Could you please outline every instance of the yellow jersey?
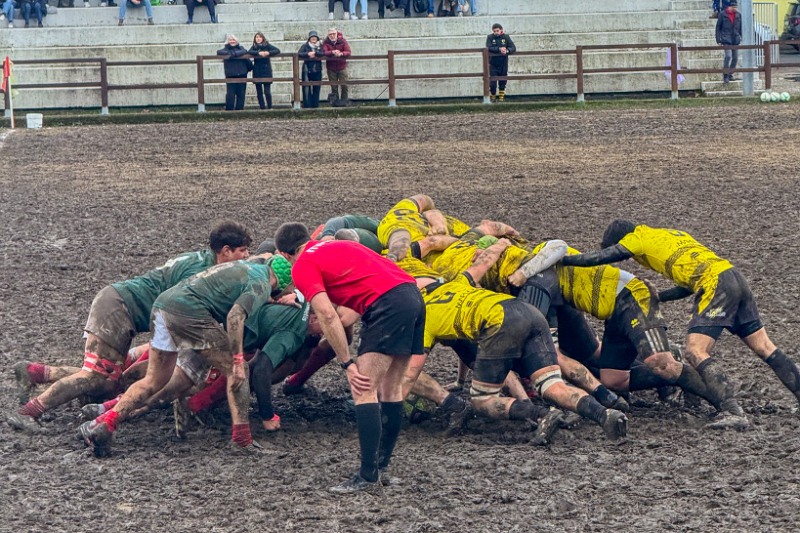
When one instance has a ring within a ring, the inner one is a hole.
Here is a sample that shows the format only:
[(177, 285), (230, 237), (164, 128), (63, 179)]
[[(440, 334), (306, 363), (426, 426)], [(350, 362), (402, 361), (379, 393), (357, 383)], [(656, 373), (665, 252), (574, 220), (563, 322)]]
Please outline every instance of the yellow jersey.
[(625, 236), (619, 243), (634, 255), (634, 260), (646, 267), (659, 273), (673, 281), (678, 285), (696, 292), (702, 288), (712, 291), (716, 286), (718, 275), (734, 266), (730, 262), (719, 257), (713, 252), (701, 244), (686, 232), (672, 229), (652, 228), (645, 225), (638, 225), (633, 232)]
[[(381, 243), (385, 248), (392, 233), (398, 230), (408, 230), (412, 242), (419, 241), (428, 235), (429, 225), (417, 205), (413, 200), (406, 198), (397, 203), (383, 218), (378, 225), (377, 234)], [(466, 223), (454, 217), (445, 216), (447, 223), (447, 234), (456, 236), (466, 233), (470, 228)]]
[[(498, 260), (484, 275), (479, 282), (481, 286), (492, 291), (502, 293), (509, 293), (508, 277), (512, 274), (535, 255), (520, 247), (510, 245), (501, 255)], [(447, 280), (455, 279), (459, 274), (467, 270), (473, 263), (479, 248), (472, 240), (459, 240), (447, 248), (438, 256), (429, 261), (434, 270), (438, 271)], [(468, 237), (474, 234), (468, 233)]]

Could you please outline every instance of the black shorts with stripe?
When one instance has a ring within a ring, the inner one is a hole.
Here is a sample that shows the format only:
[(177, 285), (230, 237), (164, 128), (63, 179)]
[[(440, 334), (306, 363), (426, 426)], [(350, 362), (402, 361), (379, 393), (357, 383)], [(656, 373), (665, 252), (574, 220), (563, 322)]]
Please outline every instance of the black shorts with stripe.
[(748, 283), (742, 275), (734, 267), (719, 274), (716, 288), (710, 302), (701, 312), (698, 308), (706, 295), (702, 289), (696, 293), (693, 315), (688, 328), (688, 333), (700, 333), (717, 339), (725, 328), (733, 334), (743, 338), (749, 336), (763, 327), (759, 312)]

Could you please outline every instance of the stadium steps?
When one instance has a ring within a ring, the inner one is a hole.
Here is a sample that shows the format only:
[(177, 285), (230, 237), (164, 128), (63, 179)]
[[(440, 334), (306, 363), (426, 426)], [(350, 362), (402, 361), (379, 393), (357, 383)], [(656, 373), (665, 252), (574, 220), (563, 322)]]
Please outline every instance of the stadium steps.
[[(714, 97), (739, 96), (743, 96), (743, 83), (740, 79), (726, 84), (719, 80), (702, 82), (701, 89), (705, 96)], [(754, 79), (753, 86), (755, 94), (759, 94), (764, 91), (764, 82), (760, 79)], [(736, 76), (741, 78), (742, 74), (737, 72)], [(715, 77), (719, 78), (719, 74)]]

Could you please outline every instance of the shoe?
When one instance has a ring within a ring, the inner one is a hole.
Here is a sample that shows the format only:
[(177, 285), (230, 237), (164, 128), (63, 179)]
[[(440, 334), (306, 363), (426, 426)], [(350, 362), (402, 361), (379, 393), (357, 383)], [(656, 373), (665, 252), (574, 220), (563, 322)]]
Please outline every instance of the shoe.
[(537, 421), (534, 435), (530, 442), (535, 445), (542, 446), (549, 444), (552, 440), (553, 435), (564, 425), (564, 413), (558, 409), (551, 409), (544, 417)]
[(382, 468), (384, 469), (379, 469), (379, 481), (382, 486), (391, 486), (398, 485), (402, 484), (402, 480), (398, 477), (390, 475), (387, 468)]
[(32, 417), (16, 413), (11, 415), (6, 419), (9, 426), (16, 430), (31, 433), (40, 433), (43, 429), (37, 420)]
[(366, 13), (362, 15), (361, 20), (368, 20), (368, 16)]
[(105, 422), (97, 423), (95, 419), (81, 424), (79, 431), (79, 437), (84, 443), (88, 447), (92, 448), (93, 453), (96, 457), (101, 458), (110, 455), (113, 435)]
[(333, 20), (334, 18), (334, 13), (330, 12), (328, 18), (329, 20)]
[(124, 24), (124, 20), (122, 19), (121, 18), (118, 22), (118, 26), (123, 26)]
[(630, 406), (626, 400), (622, 396), (618, 396), (616, 400), (610, 405), (605, 407), (607, 407), (626, 413), (631, 410)]
[(87, 8), (91, 7), (91, 5), (88, 1), (84, 1), (84, 7)]
[(495, 103), (497, 102), (497, 98), (496, 95), (490, 95), (490, 101), (491, 103)]
[(81, 409), (81, 415), (84, 420), (89, 421), (93, 420), (105, 413), (105, 406), (101, 403), (91, 403), (84, 405)]
[(358, 474), (355, 474), (353, 477), (345, 481), (340, 484), (330, 488), (328, 491), (339, 494), (351, 494), (368, 490), (379, 485), (379, 481), (371, 482), (367, 481)]
[(457, 15), (457, 17), (463, 17), (463, 12), (461, 11), (459, 11)]
[(731, 82), (742, 81), (738, 78), (736, 78), (732, 75), (728, 77), (728, 82)]
[(750, 421), (744, 416), (740, 416), (725, 412), (720, 412), (714, 419), (705, 426), (706, 429), (719, 430), (733, 429), (743, 431), (750, 428)]
[(6, 27), (11, 28), (15, 27), (14, 26), (13, 23), (9, 22), (8, 26)]
[(466, 427), (468, 423), (474, 416), (474, 409), (470, 403), (465, 403), (463, 408), (450, 414), (445, 434), (452, 436), (461, 433)]
[(668, 405), (675, 406), (680, 406), (682, 402), (681, 401), (683, 391), (679, 387), (673, 386), (663, 386), (656, 389), (660, 401)]
[(730, 398), (722, 402), (719, 409), (721, 412), (731, 414), (737, 416), (744, 417), (744, 411), (738, 403), (734, 398)]
[(605, 419), (602, 425), (604, 431), (609, 438), (613, 440), (626, 436), (627, 432), (627, 417), (622, 412), (608, 408), (605, 413)]
[(107, 3), (108, 8), (109, 7), (118, 7), (118, 4), (112, 0)]
[(216, 15), (212, 17), (211, 18), (211, 23), (216, 24), (218, 23), (218, 19), (217, 19)]
[(305, 389), (304, 385), (292, 385), (289, 381), (288, 376), (283, 382), (282, 387), (282, 391), (285, 396), (296, 395), (305, 393)]
[(107, 2), (104, 1), (99, 4), (99, 7), (107, 7)]
[(29, 22), (25, 22), (25, 23), (24, 27), (27, 28), (29, 27)]
[(579, 414), (571, 411), (563, 414), (562, 420), (562, 429), (573, 429), (579, 426), (583, 422), (583, 417)]
[[(0, 21), (5, 21), (6, 19), (6, 17), (4, 13), (0, 13)], [(61, 7), (60, 5), (59, 7)]]
[(189, 20), (187, 20), (186, 24), (189, 25), (193, 24), (193, 22), (190, 18)]
[(338, 95), (334, 93), (329, 93), (327, 100), (328, 100), (328, 103), (332, 105), (334, 102), (338, 100)]
[(428, 13), (427, 16), (427, 18), (434, 18), (434, 14), (432, 13)]
[(231, 440), (229, 446), (230, 451), (238, 455), (255, 456), (260, 456), (266, 453), (266, 448), (257, 441), (253, 440), (251, 444), (247, 446), (243, 447), (236, 443)]
[(148, 18), (148, 20), (147, 24), (150, 25), (154, 25), (154, 22), (153, 18)]
[(174, 419), (175, 433), (178, 439), (185, 440), (187, 437), (187, 433), (192, 419), (191, 414), (187, 407), (185, 399), (177, 399), (172, 402)]
[(349, 20), (350, 18), (350, 14), (349, 12), (345, 12), (343, 15), (343, 20)]
[(43, 28), (44, 27), (42, 22), (39, 22), (38, 25), (39, 28)]
[(14, 373), (17, 386), (18, 400), (20, 405), (26, 404), (30, 399), (30, 395), (34, 385), (31, 380), (27, 369), (30, 364), (30, 361), (20, 361), (16, 363), (12, 367)]

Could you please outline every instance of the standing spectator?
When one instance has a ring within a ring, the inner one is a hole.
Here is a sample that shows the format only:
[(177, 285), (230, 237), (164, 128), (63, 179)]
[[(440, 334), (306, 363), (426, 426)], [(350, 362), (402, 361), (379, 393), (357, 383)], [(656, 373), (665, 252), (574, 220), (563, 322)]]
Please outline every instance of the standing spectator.
[(349, 4), (349, 0), (328, 0), (329, 14), (329, 20), (334, 20), (334, 10), (335, 2), (338, 1), (342, 3), (343, 11), (343, 19), (349, 19), (349, 12), (348, 8)]
[[(273, 72), (270, 58), (280, 54), (280, 50), (268, 42), (265, 36), (262, 32), (257, 32), (254, 37), (253, 44), (248, 53), (254, 57), (253, 78), (273, 78)], [(272, 109), (271, 82), (254, 82), (260, 109)]]
[[(323, 52), (327, 59), (327, 73), (329, 81), (335, 84), (331, 86), (331, 92), (328, 99), (331, 104), (337, 106), (347, 106), (351, 105), (348, 96), (348, 87), (346, 83), (348, 79), (347, 64), (346, 58), (351, 55), (351, 50), (349, 45), (341, 33), (335, 28), (329, 28), (327, 36), (323, 43)], [(341, 96), (339, 89), (337, 82), (341, 84)]]
[[(251, 60), (247, 58), (248, 52), (238, 41), (235, 35), (227, 33), (225, 46), (221, 49), (217, 51), (217, 55), (224, 56), (224, 72), (226, 78), (247, 78), (249, 72), (254, 68)], [(246, 92), (246, 82), (242, 83), (226, 83), (226, 110), (242, 110), (244, 107), (244, 103)]]
[[(358, 3), (361, 2), (361, 11), (362, 13), (361, 20), (368, 20), (368, 4), (367, 0), (350, 0), (349, 5), (350, 15), (350, 19), (354, 20), (358, 19), (356, 8)], [(379, 0), (379, 11), (383, 12), (385, 5), (385, 0)]]
[(716, 27), (716, 42), (724, 47), (723, 82), (728, 83), (734, 80), (732, 69), (736, 68), (738, 60), (738, 49), (730, 47), (739, 45), (742, 37), (742, 25), (741, 14), (737, 11), (738, 0), (731, 0), (729, 6), (718, 16)]
[(185, 4), (187, 9), (188, 17), (187, 24), (192, 24), (193, 20), (194, 10), (197, 5), (205, 5), (209, 12), (211, 23), (217, 23), (217, 19), (215, 9), (215, 0), (185, 0)]
[[(307, 42), (299, 48), (298, 55), (304, 62), (302, 69), (302, 80), (318, 82), (322, 80), (322, 58), (325, 56), (322, 50), (322, 46), (316, 31), (310, 31)], [(321, 90), (321, 85), (316, 85), (312, 86), (303, 86), (303, 108), (315, 108), (319, 107), (319, 98)]]
[[(490, 76), (508, 76), (508, 55), (512, 54), (516, 52), (516, 48), (509, 35), (505, 34), (501, 24), (495, 23), (492, 27), (492, 33), (487, 37), (486, 46), (490, 54), (494, 54), (489, 58), (490, 66)], [(506, 80), (499, 80), (499, 91), (497, 93), (498, 81), (492, 80), (490, 83), (490, 92), (492, 101), (504, 102), (505, 98), (505, 91), (507, 84)]]
[[(402, 9), (404, 12), (404, 17), (408, 18), (411, 17), (411, 9), (413, 0), (389, 0), (385, 7), (391, 11), (395, 9)], [(425, 2), (428, 0), (423, 0), (421, 1)]]
[(118, 25), (123, 27), (128, 5), (129, 3), (132, 8), (139, 8), (144, 4), (148, 21), (148, 25), (152, 25), (154, 24), (151, 0), (122, 0), (119, 5), (119, 20)]
[(23, 17), (25, 21), (25, 27), (29, 27), (30, 19), (32, 13), (35, 14), (39, 28), (43, 27), (43, 16), (47, 16), (47, 5), (46, 0), (23, 0), (21, 9)]
[(470, 12), (472, 16), (476, 16), (478, 12), (477, 7), (476, 0), (458, 0), (458, 16), (463, 16), (463, 12), (467, 10), (465, 8), (468, 3), (469, 5)]
[[(59, 0), (57, 6), (59, 8), (64, 8), (68, 7), (72, 8), (75, 7), (74, 4), (74, 0)], [(116, 6), (116, 4), (113, 5)]]
[(15, 4), (14, 0), (5, 0), (2, 5), (2, 14), (0, 14), (0, 21), (7, 19), (8, 21), (8, 28), (13, 28), (13, 22), (14, 16)]

